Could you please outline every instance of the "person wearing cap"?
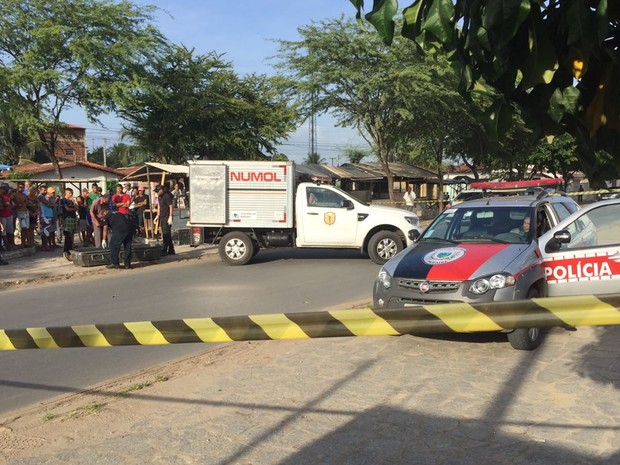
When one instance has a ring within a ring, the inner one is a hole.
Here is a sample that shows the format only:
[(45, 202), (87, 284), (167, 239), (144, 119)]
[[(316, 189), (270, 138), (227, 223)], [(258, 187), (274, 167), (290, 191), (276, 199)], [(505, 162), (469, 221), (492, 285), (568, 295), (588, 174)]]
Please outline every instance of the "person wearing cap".
[(158, 196), (158, 200), (157, 215), (154, 221), (158, 221), (162, 231), (162, 239), (163, 243), (162, 250), (162, 255), (175, 255), (174, 245), (172, 241), (173, 200), (173, 198), (168, 186), (157, 185), (154, 189)]
[(144, 186), (139, 186), (137, 194), (134, 198), (134, 202), (138, 224), (138, 234), (145, 238), (146, 232), (144, 226), (144, 213), (149, 207), (149, 198), (147, 194), (145, 194), (145, 190)]
[(103, 225), (103, 241), (107, 242), (109, 238), (110, 256), (110, 263), (106, 268), (120, 268), (120, 249), (122, 244), (124, 252), (124, 265), (125, 269), (131, 269), (133, 231), (131, 223), (127, 216), (119, 212), (111, 212), (107, 204), (102, 204), (97, 214), (99, 222)]
[(3, 249), (7, 251), (11, 249), (14, 242), (14, 228), (13, 213), (11, 199), (11, 195), (9, 192), (9, 185), (3, 181), (0, 185), (0, 225), (2, 225), (2, 229), (0, 232), (0, 250)]
[(104, 205), (109, 208), (108, 201), (109, 203), (109, 198), (108, 193), (102, 192), (100, 196), (95, 200), (93, 202), (90, 209), (90, 216), (93, 224), (94, 242), (96, 248), (107, 248), (107, 242), (103, 242), (103, 226), (99, 218), (102, 211)]
[(56, 195), (56, 187), (50, 186), (47, 190), (48, 199), (51, 204), (53, 216), (52, 217), (52, 221), (50, 229), (50, 246), (53, 250), (58, 247), (56, 233), (58, 226), (59, 212), (60, 208), (59, 204), (59, 200)]

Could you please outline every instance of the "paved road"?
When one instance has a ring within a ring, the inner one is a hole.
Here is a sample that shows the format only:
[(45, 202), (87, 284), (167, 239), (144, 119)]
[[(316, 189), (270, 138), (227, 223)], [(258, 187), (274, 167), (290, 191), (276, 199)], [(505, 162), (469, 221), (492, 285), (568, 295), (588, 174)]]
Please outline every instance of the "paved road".
[[(312, 311), (360, 300), (370, 301), (372, 282), (379, 268), (355, 251), (303, 251), (282, 249), (262, 252), (256, 258), (255, 263), (242, 267), (231, 267), (224, 264), (214, 255), (199, 260), (154, 264), (131, 270), (112, 270), (99, 275), (100, 269), (78, 269), (95, 276), (82, 279), (77, 276), (67, 280), (1, 291), (0, 328), (16, 328), (152, 320), (290, 312)], [(205, 345), (178, 345), (162, 347), (127, 347), (107, 349), (74, 349), (58, 351), (27, 351), (5, 352), (0, 359), (0, 412), (25, 406), (64, 392), (74, 390), (148, 366), (203, 350)]]

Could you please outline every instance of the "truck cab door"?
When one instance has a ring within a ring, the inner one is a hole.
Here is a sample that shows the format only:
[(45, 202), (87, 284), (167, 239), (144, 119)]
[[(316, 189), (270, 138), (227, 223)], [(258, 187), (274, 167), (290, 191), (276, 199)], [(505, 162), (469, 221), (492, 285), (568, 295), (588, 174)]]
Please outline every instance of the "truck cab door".
[(356, 240), (358, 224), (358, 217), (354, 203), (339, 192), (326, 186), (305, 185), (301, 187), (297, 204), (297, 245), (310, 247), (315, 246), (345, 246), (354, 244)]
[(543, 255), (543, 261), (549, 296), (558, 296), (618, 293), (620, 289), (620, 201), (593, 204), (573, 214), (541, 237), (539, 245)]

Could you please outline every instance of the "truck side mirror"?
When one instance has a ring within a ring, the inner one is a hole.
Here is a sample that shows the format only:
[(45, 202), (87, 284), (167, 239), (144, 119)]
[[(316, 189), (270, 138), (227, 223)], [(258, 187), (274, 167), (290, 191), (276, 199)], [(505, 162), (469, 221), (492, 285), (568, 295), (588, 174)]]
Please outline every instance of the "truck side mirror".
[(348, 210), (352, 210), (354, 209), (354, 205), (352, 201), (347, 199), (344, 199), (342, 203), (342, 207), (347, 209)]

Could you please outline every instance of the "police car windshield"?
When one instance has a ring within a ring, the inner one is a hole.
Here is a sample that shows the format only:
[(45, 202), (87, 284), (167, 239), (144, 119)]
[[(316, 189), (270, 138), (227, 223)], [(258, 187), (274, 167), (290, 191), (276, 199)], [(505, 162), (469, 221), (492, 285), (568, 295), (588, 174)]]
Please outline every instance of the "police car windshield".
[(424, 233), (421, 240), (436, 240), (466, 242), (490, 242), (513, 243), (528, 243), (532, 234), (531, 223), (531, 210), (527, 207), (470, 207), (468, 208), (455, 208), (444, 211), (427, 229)]

